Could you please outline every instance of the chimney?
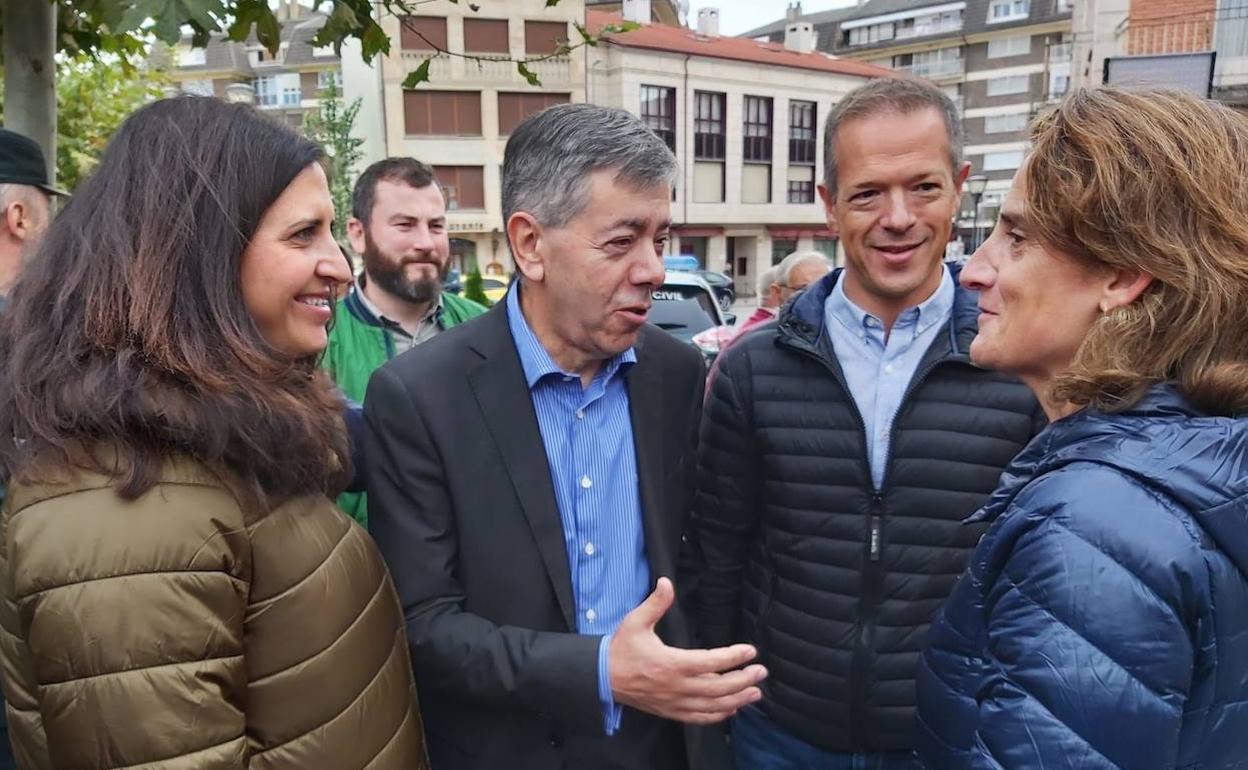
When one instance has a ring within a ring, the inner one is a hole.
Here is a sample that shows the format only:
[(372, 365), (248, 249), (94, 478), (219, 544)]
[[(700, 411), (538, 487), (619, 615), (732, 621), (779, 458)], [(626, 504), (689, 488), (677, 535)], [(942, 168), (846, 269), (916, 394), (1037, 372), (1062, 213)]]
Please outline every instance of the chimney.
[(719, 37), (719, 9), (712, 7), (704, 7), (699, 10), (698, 17), (697, 32), (700, 36), (707, 37)]
[(625, 21), (633, 22), (641, 24), (649, 24), (651, 21), (651, 0), (623, 0), (622, 7), (622, 15)]
[(785, 28), (784, 45), (787, 50), (803, 53), (811, 53), (815, 51), (817, 39), (811, 21), (797, 21), (788, 23)]
[(791, 23), (799, 20), (802, 15), (802, 5), (800, 0), (797, 0), (788, 4), (786, 11), (786, 21)]

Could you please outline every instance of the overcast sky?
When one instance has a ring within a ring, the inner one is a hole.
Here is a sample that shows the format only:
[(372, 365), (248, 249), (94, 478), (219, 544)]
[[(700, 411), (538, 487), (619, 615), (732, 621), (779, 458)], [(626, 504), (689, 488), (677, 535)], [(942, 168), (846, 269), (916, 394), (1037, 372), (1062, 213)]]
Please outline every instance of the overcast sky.
[[(703, 7), (717, 7), (720, 11), (720, 33), (727, 35), (737, 35), (783, 18), (790, 0), (692, 0), (689, 21), (690, 27), (695, 27), (699, 9)], [(802, 0), (802, 10), (804, 14), (828, 10), (855, 4), (855, 0)]]

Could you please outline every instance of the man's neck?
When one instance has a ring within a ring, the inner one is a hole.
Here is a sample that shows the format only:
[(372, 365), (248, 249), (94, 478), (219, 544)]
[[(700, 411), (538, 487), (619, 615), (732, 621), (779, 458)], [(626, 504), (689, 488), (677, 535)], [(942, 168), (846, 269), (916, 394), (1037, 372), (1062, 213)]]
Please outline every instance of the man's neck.
[(22, 267), (21, 250), (21, 245), (19, 241), (16, 245), (8, 246), (0, 245), (0, 295), (7, 297), (18, 278)]
[(842, 276), (846, 297), (861, 309), (879, 319), (883, 327), (886, 339), (897, 320), (905, 311), (918, 306), (932, 297), (940, 287), (944, 274), (944, 269), (942, 264), (923, 285), (907, 296), (895, 298), (871, 293), (861, 283), (851, 268), (847, 268)]
[(579, 375), (583, 388), (588, 388), (604, 361), (576, 348), (562, 340), (557, 333), (553, 321), (553, 314), (547, 312), (546, 306), (531, 286), (524, 286), (519, 296), (521, 311), (530, 328), (550, 357), (562, 371)]
[(416, 331), (435, 299), (424, 303), (414, 303), (397, 297), (379, 286), (375, 281), (368, 279), (366, 274), (361, 290), (370, 302), (388, 319), (397, 323), (404, 329), (412, 333)]

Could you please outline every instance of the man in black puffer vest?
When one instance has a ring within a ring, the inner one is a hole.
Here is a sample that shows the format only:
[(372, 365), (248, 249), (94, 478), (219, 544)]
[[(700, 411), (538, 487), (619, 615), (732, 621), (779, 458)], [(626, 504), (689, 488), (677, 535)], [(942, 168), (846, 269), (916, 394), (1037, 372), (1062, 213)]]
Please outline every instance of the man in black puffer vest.
[(704, 560), (696, 607), (704, 645), (752, 642), (769, 673), (762, 702), (741, 711), (731, 723), (732, 745), (740, 770), (875, 768), (912, 768), (916, 669), (926, 630), (963, 570), (983, 528), (962, 524), (991, 494), (1003, 469), (1046, 422), (1030, 392), (1016, 380), (972, 366), (967, 351), (977, 331), (977, 296), (957, 285), (959, 266), (941, 261), (969, 165), (962, 163), (957, 111), (944, 93), (920, 82), (885, 78), (852, 91), (832, 110), (825, 131), (825, 185), (820, 187), (830, 226), (843, 239), (847, 265), (790, 300), (776, 320), (749, 332), (725, 352), (705, 408), (700, 448), (695, 531)]

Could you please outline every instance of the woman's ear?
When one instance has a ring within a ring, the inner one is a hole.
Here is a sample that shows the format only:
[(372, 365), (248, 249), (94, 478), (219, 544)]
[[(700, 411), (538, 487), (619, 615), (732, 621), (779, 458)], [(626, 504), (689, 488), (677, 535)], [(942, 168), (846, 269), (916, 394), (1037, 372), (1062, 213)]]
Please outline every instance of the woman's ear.
[(1155, 278), (1151, 275), (1138, 270), (1114, 269), (1110, 274), (1108, 282), (1103, 290), (1100, 305), (1101, 312), (1106, 313), (1135, 301), (1151, 284)]

